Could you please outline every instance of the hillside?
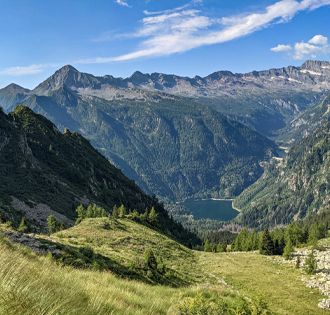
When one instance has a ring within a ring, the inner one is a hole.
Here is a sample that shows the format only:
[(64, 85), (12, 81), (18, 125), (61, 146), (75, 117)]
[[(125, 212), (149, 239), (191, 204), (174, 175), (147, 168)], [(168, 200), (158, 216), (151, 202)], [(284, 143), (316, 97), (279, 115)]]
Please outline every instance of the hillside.
[(32, 227), (38, 230), (45, 228), (47, 218), (51, 213), (61, 222), (65, 221), (68, 226), (73, 225), (73, 220), (77, 217), (76, 208), (79, 204), (96, 204), (110, 213), (113, 206), (123, 204), (129, 209), (137, 209), (140, 213), (144, 212), (146, 207), (150, 209), (154, 206), (159, 215), (160, 228), (187, 243), (192, 235), (183, 230), (181, 226), (173, 222), (169, 217), (165, 209), (157, 201), (146, 194), (131, 180), (126, 177), (92, 146), (89, 141), (77, 133), (66, 130), (63, 134), (48, 120), (44, 117), (23, 106), (19, 106), (7, 116), (0, 110), (0, 207), (7, 220), (11, 220), (17, 225), (24, 215)]
[(314, 213), (321, 212), (328, 209), (330, 204), (329, 194), (330, 142), (330, 122), (328, 122), (320, 127), (311, 135), (303, 139), (296, 145), (291, 148), (286, 158), (278, 163), (271, 166), (258, 181), (253, 184), (234, 200), (234, 206), (242, 210), (242, 212), (236, 220), (244, 225), (264, 227), (279, 224), (288, 224), (290, 221), (303, 218)]
[(277, 142), (284, 146), (291, 146), (298, 143), (302, 138), (306, 137), (311, 134), (320, 126), (329, 121), (330, 117), (329, 104), (330, 106), (330, 92), (323, 101), (319, 104), (313, 106), (304, 111), (304, 112), (295, 119), (290, 122), (284, 129), (278, 132), (282, 134), (277, 138)]
[[(71, 130), (76, 130), (90, 139), (92, 144), (128, 177), (132, 179), (147, 193), (155, 194), (164, 200), (175, 201), (191, 198), (230, 198), (236, 196), (252, 183), (259, 178), (263, 171), (260, 162), (270, 159), (276, 151), (274, 143), (259, 134), (207, 107), (175, 96), (132, 89), (132, 99), (127, 96), (112, 100), (89, 95), (91, 90), (96, 91), (95, 77), (80, 73), (72, 67), (65, 66), (31, 92), (38, 92), (39, 94), (28, 95), (22, 103), (35, 111), (48, 117), (62, 132), (66, 126)], [(126, 93), (124, 89), (117, 93)], [(102, 92), (103, 87), (98, 85)]]
[[(251, 252), (220, 253), (200, 252), (188, 249), (156, 231), (134, 222), (127, 218), (99, 218), (85, 220), (80, 224), (70, 229), (48, 236), (38, 236), (38, 240), (43, 242), (43, 248), (54, 246), (60, 249), (58, 254), (39, 255), (26, 248), (10, 242), (0, 234), (0, 311), (9, 315), (34, 314), (50, 314), (55, 308), (58, 315), (67, 314), (194, 314), (191, 310), (203, 310), (203, 314), (213, 306), (213, 314), (232, 315), (238, 312), (252, 315), (266, 307), (270, 314), (326, 314), (327, 310), (319, 309), (317, 305), (322, 296), (317, 290), (306, 288), (301, 279), (301, 272), (268, 257)], [(148, 249), (152, 250), (157, 258), (161, 257), (163, 262), (161, 268), (147, 267), (144, 262), (144, 253)], [(179, 312), (180, 305), (190, 306), (190, 313)], [(92, 249), (92, 255), (87, 256), (86, 248)], [(0, 230), (7, 230), (8, 226), (1, 224)]]

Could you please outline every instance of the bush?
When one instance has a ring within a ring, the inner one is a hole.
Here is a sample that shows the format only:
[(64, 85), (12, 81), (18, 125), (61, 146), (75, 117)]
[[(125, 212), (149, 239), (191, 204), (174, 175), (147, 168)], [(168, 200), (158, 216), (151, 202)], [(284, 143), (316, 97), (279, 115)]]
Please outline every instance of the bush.
[(94, 257), (94, 252), (92, 247), (88, 245), (86, 246), (84, 246), (79, 248), (79, 252), (83, 254), (85, 256), (90, 259), (93, 259)]

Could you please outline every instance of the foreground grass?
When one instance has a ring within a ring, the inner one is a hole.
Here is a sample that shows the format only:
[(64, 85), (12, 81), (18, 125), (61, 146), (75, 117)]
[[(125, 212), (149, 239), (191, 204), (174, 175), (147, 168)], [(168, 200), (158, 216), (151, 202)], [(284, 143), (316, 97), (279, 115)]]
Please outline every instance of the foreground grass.
[(267, 302), (269, 309), (276, 314), (296, 314), (301, 315), (328, 314), (329, 310), (321, 309), (317, 307), (318, 302), (324, 298), (317, 289), (306, 288), (304, 282), (301, 281), (302, 274), (300, 269), (281, 265), (273, 258), (249, 252), (241, 252), (239, 253), (220, 253), (216, 254), (208, 253), (200, 253), (200, 263), (206, 272), (211, 273), (224, 280), (253, 300), (262, 295)]
[[(69, 248), (73, 250), (87, 245), (92, 247), (100, 264), (104, 263), (103, 271), (92, 271), (92, 264), (77, 268), (66, 265), (63, 260), (39, 255), (26, 248), (11, 243), (0, 234), (0, 314), (56, 314), (60, 315), (77, 314), (197, 314), (180, 312), (178, 306), (183, 301), (189, 301), (184, 305), (191, 305), (198, 300), (193, 297), (203, 295), (203, 304), (225, 302), (230, 310), (225, 314), (262, 314), (257, 312), (253, 313), (250, 306), (246, 307), (247, 302), (242, 298), (242, 294), (252, 299), (253, 303), (260, 306), (260, 296), (266, 301), (272, 314), (294, 315), (325, 314), (329, 312), (316, 306), (323, 297), (316, 289), (307, 289), (301, 279), (301, 271), (281, 264), (272, 258), (253, 253), (204, 253), (190, 250), (154, 230), (126, 219), (110, 220), (101, 218), (86, 220), (76, 227), (51, 235), (52, 239), (62, 246), (63, 250)], [(150, 247), (157, 256), (163, 258), (169, 272), (160, 279), (164, 285), (158, 285), (156, 280), (144, 270), (135, 267), (133, 271), (128, 268), (137, 259), (143, 259), (143, 252)], [(223, 279), (241, 293), (237, 295), (234, 290), (222, 285), (216, 277)], [(0, 226), (0, 230), (8, 228)], [(238, 306), (238, 312), (233, 312)], [(200, 314), (212, 314), (206, 312)]]
[[(124, 279), (109, 271), (96, 271), (85, 269), (79, 269), (54, 262), (52, 257), (39, 255), (26, 248), (10, 242), (0, 234), (0, 314), (12, 315), (29, 314), (85, 315), (104, 314), (179, 314), (178, 306), (183, 297), (189, 300), (199, 294), (203, 294), (204, 299), (213, 303), (221, 300), (225, 302), (231, 310), (245, 307), (246, 302), (233, 291), (221, 286), (207, 285), (192, 285), (175, 288), (169, 285), (153, 285), (140, 281)], [(181, 269), (175, 263), (183, 264), (185, 249), (180, 255), (180, 248), (176, 258), (174, 247), (173, 252), (174, 258), (171, 266), (176, 269)], [(202, 282), (209, 278), (201, 271)], [(124, 257), (124, 252), (116, 252), (120, 257)], [(190, 266), (192, 261), (188, 260), (184, 266)], [(189, 257), (195, 257), (195, 253), (191, 252)], [(96, 250), (103, 246), (99, 244), (95, 249)], [(94, 236), (99, 237), (97, 230)], [(196, 276), (190, 278), (195, 281)], [(234, 314), (230, 310), (227, 314)], [(188, 267), (186, 273), (190, 273)], [(165, 249), (159, 248), (160, 252)], [(77, 229), (73, 230), (78, 233)], [(83, 229), (83, 225), (79, 228)]]

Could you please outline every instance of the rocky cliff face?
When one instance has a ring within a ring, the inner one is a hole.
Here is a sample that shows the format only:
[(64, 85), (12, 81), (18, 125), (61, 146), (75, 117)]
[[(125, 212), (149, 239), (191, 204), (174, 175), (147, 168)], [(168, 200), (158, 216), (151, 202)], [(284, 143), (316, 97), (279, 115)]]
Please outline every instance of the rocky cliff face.
[(32, 95), (45, 96), (51, 91), (60, 86), (66, 86), (80, 95), (94, 96), (109, 100), (129, 99), (134, 100), (149, 100), (149, 95), (143, 91), (149, 91), (173, 94), (194, 100), (207, 105), (228, 116), (269, 137), (277, 138), (278, 131), (295, 118), (304, 110), (313, 105), (319, 103), (330, 89), (330, 63), (323, 61), (307, 61), (300, 67), (290, 67), (260, 71), (255, 71), (244, 74), (221, 71), (215, 72), (205, 77), (196, 76), (191, 78), (158, 73), (144, 74), (138, 71), (128, 78), (116, 78), (110, 75), (99, 77), (80, 72), (71, 66), (66, 65), (31, 91), (23, 89), (9, 92), (9, 87), (0, 90), (0, 105), (8, 110), (25, 101)]

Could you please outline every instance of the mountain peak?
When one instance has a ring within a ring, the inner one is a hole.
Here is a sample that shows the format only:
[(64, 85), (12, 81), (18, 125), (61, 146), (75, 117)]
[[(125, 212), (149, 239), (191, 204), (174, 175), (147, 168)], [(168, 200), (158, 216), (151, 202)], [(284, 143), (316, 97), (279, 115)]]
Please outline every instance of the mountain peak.
[(16, 92), (21, 90), (23, 92), (28, 92), (29, 90), (18, 85), (14, 83), (12, 83), (10, 84), (3, 89), (7, 91), (11, 91), (15, 90)]
[(71, 65), (65, 65), (60, 69), (56, 71), (53, 75), (39, 85), (33, 91), (38, 94), (43, 94), (48, 91), (53, 89), (60, 85), (66, 86), (66, 87), (75, 89), (82, 88), (97, 88), (101, 85), (98, 79), (92, 75), (80, 72)]
[(324, 61), (311, 60), (307, 60), (301, 65), (300, 69), (311, 70), (319, 70), (327, 68), (330, 69), (330, 62)]

